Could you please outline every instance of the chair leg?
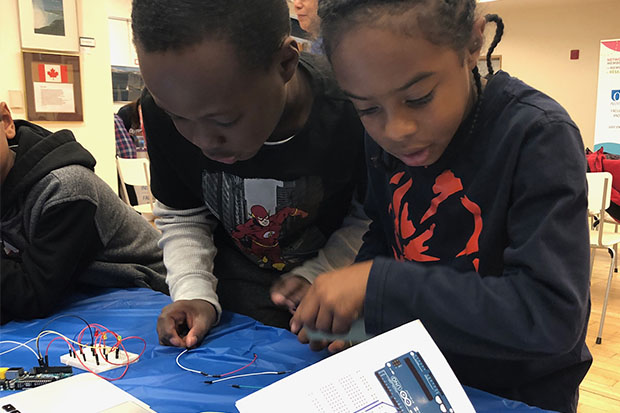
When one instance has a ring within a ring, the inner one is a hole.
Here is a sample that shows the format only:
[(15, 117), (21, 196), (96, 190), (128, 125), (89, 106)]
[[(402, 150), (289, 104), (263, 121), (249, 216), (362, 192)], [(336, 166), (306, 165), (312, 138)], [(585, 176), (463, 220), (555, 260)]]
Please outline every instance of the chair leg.
[(601, 344), (602, 340), (602, 334), (607, 305), (608, 303), (608, 298), (611, 287), (612, 278), (614, 273), (615, 259), (615, 252), (613, 248), (608, 248), (608, 251), (611, 257), (610, 269), (608, 279), (604, 300), (602, 311), (600, 324), (598, 334), (596, 340), (596, 344)]
[(615, 244), (613, 247), (615, 255), (614, 266), (614, 272), (618, 273), (618, 244)]
[(591, 248), (590, 251), (590, 281), (593, 274), (593, 267), (596, 251), (596, 249)]

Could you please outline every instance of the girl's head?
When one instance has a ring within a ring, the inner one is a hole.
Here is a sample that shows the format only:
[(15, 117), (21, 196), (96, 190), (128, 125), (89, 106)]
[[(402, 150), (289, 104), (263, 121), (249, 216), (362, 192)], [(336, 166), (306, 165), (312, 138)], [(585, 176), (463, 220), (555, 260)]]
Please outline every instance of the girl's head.
[(321, 0), (319, 6), (325, 50), (332, 64), (336, 78), (344, 91), (352, 100), (368, 133), (388, 152), (409, 166), (426, 166), (438, 161), (461, 124), (474, 107), (480, 92), (480, 83), (476, 68), (482, 44), (485, 19), (476, 16), (476, 0)]

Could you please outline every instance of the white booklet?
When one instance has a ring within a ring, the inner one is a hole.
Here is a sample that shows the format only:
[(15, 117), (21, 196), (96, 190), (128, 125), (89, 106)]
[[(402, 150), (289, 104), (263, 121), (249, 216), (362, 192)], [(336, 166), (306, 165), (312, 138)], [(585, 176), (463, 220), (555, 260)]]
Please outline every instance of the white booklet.
[(416, 320), (373, 338), (319, 362), (237, 401), (236, 406), (241, 413), (271, 412), (346, 413), (385, 413), (389, 412), (418, 413), (475, 413), (475, 410), (444, 357), (420, 321)]

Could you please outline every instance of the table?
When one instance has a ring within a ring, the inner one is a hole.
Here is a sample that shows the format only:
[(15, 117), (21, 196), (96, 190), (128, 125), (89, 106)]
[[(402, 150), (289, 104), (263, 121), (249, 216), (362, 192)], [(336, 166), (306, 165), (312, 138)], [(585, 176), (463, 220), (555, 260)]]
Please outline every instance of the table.
[[(97, 293), (74, 295), (69, 303), (53, 317), (25, 322), (11, 322), (0, 328), (0, 340), (12, 340), (22, 342), (37, 336), (43, 326), (56, 316), (64, 314), (78, 315), (89, 322), (102, 324), (124, 337), (139, 336), (147, 341), (146, 349), (139, 362), (131, 365), (123, 378), (112, 383), (148, 404), (154, 410), (160, 413), (171, 412), (177, 413), (210, 411), (235, 412), (234, 402), (256, 390), (234, 388), (230, 385), (265, 386), (285, 376), (266, 375), (241, 378), (213, 384), (205, 384), (205, 376), (182, 370), (174, 361), (182, 350), (159, 345), (156, 330), (156, 320), (162, 308), (170, 302), (170, 297), (147, 289), (112, 289)], [(314, 352), (297, 341), (296, 336), (285, 330), (266, 326), (248, 317), (224, 311), (220, 324), (211, 331), (200, 347), (182, 356), (181, 362), (184, 366), (213, 374), (228, 372), (244, 366), (252, 360), (254, 352), (258, 356), (255, 362), (240, 373), (248, 373), (275, 370), (297, 371), (328, 356), (328, 352)], [(477, 412), (541, 413), (545, 411), (522, 403), (504, 399), (476, 389), (464, 387)], [(30, 368), (38, 364), (34, 355), (24, 347), (0, 356), (0, 366)], [(46, 327), (72, 337), (85, 326), (77, 318), (60, 318)], [(50, 345), (49, 354), (50, 365), (59, 365), (59, 357), (67, 352), (67, 346), (63, 340), (57, 340)], [(139, 352), (143, 345), (139, 340), (127, 343), (127, 351)], [(117, 377), (123, 369), (116, 369), (101, 374), (107, 378)], [(41, 340), (41, 350), (43, 353), (51, 339), (49, 335)], [(0, 353), (15, 346), (10, 344), (0, 344)], [(0, 392), (1, 397), (11, 392)]]

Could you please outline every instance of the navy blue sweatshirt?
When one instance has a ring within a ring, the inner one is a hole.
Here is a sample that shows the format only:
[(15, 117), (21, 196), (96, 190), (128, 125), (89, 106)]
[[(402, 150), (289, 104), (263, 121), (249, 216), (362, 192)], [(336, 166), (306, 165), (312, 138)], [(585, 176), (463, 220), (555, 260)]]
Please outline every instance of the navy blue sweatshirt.
[(366, 210), (372, 222), (356, 261), (374, 260), (368, 283), (364, 309), (366, 328), (369, 333), (381, 333), (419, 317), (434, 338), (462, 383), (546, 409), (568, 412), (576, 411), (578, 387), (593, 360), (585, 343), (589, 307), (589, 246), (587, 220), (586, 166), (580, 132), (563, 108), (549, 97), (500, 71), (486, 85), (476, 118), (473, 113), (463, 123), (441, 158), (429, 167), (408, 167), (384, 152), (369, 138), (366, 143), (369, 162), (369, 184)]

